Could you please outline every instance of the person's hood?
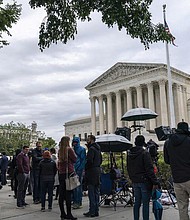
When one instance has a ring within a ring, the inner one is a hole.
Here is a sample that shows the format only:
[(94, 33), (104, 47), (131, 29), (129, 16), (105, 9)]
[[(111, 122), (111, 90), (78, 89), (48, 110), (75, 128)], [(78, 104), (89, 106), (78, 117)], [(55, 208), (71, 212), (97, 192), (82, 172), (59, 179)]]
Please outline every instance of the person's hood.
[(142, 146), (136, 146), (134, 147), (133, 147), (129, 150), (128, 155), (130, 158), (131, 159), (135, 159), (140, 155), (141, 155), (144, 150)]
[(80, 147), (80, 138), (78, 137), (74, 137), (72, 141), (72, 143), (74, 142), (78, 143), (73, 147), (76, 148)]
[(170, 140), (172, 145), (174, 146), (178, 146), (181, 145), (188, 136), (189, 135), (185, 134), (183, 132), (181, 133), (172, 134), (169, 139)]

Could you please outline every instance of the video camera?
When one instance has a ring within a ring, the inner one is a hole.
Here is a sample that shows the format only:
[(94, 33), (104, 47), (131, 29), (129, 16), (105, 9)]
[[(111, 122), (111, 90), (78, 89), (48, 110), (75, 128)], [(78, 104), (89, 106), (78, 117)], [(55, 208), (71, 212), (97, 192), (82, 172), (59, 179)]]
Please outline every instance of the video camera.
[(163, 141), (167, 140), (170, 135), (176, 132), (175, 131), (175, 130), (170, 128), (170, 126), (162, 126), (155, 128), (155, 132), (159, 141)]
[(120, 135), (125, 137), (126, 138), (130, 141), (131, 141), (131, 129), (127, 127), (117, 127), (115, 133), (116, 135)]

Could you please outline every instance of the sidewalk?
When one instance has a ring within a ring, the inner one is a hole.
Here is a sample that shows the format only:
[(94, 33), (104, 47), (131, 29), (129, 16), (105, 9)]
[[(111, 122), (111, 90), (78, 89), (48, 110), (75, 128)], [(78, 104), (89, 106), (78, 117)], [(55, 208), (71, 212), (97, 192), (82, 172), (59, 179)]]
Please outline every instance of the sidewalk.
[[(26, 196), (26, 202), (31, 204), (24, 209), (16, 209), (16, 200), (13, 196), (13, 192), (11, 191), (9, 186), (4, 186), (2, 190), (0, 190), (0, 219), (17, 220), (60, 220), (60, 213), (58, 203), (58, 201), (53, 200), (53, 209), (51, 212), (45, 211), (47, 212), (41, 212), (40, 209), (41, 209), (40, 204), (36, 205), (32, 203), (32, 196)], [(113, 206), (100, 206), (100, 217), (93, 218), (94, 220), (98, 219), (105, 220), (109, 219), (110, 220), (119, 220), (117, 219), (133, 220), (133, 207), (125, 207), (124, 209), (124, 204), (121, 204), (118, 202), (115, 212)], [(178, 210), (171, 206), (164, 206), (163, 216), (162, 220), (179, 220), (178, 214)], [(77, 217), (82, 220), (92, 219), (92, 218), (83, 217), (83, 213), (88, 211), (88, 197), (83, 197), (83, 209), (73, 210), (73, 215)], [(154, 216), (152, 212), (152, 207), (150, 207), (150, 220), (154, 220)]]

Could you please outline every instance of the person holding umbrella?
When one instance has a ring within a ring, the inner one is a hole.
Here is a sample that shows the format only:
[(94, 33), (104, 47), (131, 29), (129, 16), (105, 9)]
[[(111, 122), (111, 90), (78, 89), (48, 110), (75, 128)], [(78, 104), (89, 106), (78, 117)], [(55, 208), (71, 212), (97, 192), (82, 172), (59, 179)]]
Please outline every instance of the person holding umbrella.
[(135, 147), (133, 147), (128, 151), (127, 158), (127, 169), (129, 176), (130, 180), (131, 179), (134, 191), (134, 195), (135, 201), (133, 210), (134, 220), (139, 220), (140, 214), (140, 210), (141, 204), (143, 204), (142, 211), (143, 220), (149, 220), (149, 204), (151, 196), (152, 190), (158, 188), (158, 181), (154, 172), (153, 164), (150, 153), (144, 148), (145, 144), (145, 139), (143, 135), (138, 135), (135, 139)]

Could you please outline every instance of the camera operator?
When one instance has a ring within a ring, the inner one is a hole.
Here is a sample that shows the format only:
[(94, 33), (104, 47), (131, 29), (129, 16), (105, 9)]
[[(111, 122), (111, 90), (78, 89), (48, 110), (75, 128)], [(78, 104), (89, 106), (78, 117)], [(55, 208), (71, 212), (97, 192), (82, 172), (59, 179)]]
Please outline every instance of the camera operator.
[(172, 176), (173, 176), (174, 188), (175, 191), (178, 204), (180, 220), (189, 220), (188, 210), (190, 194), (190, 135), (188, 123), (184, 122), (179, 122), (177, 126), (176, 133), (170, 135), (169, 139), (165, 141), (164, 148), (164, 159), (165, 163), (169, 164), (171, 168)]

